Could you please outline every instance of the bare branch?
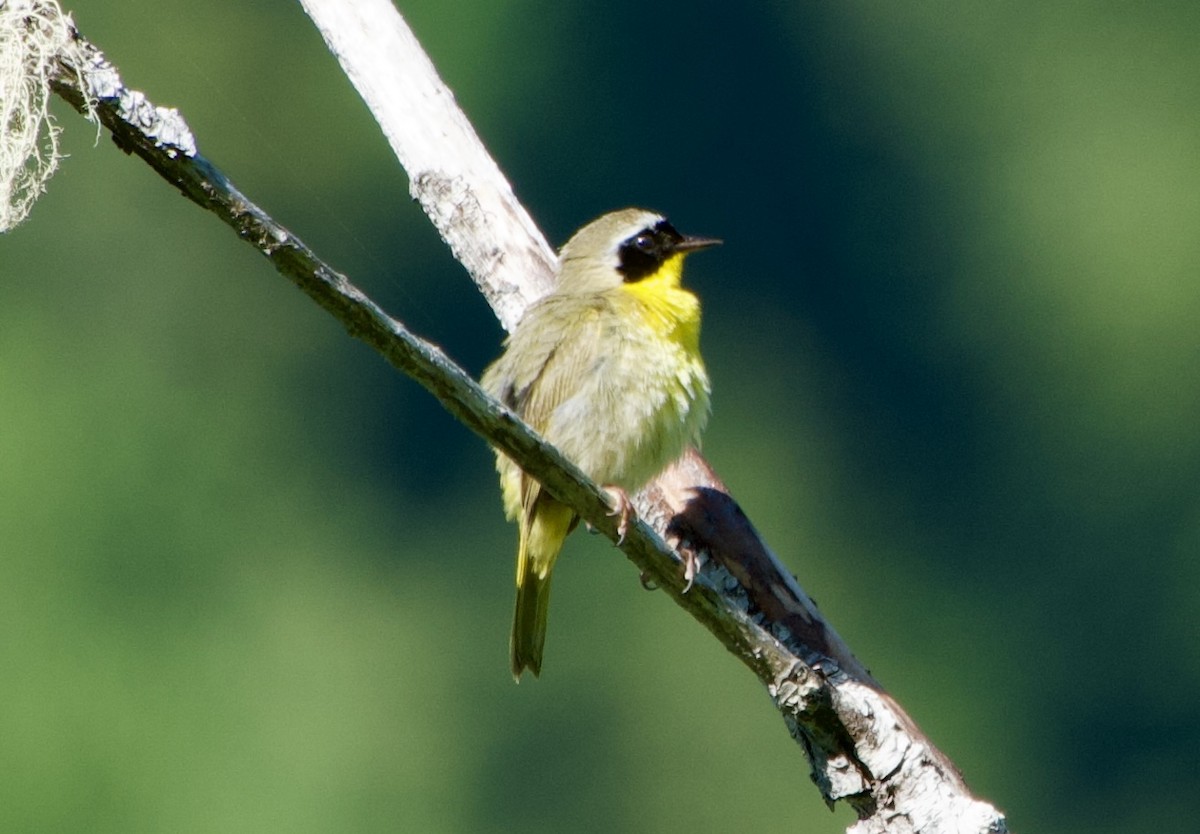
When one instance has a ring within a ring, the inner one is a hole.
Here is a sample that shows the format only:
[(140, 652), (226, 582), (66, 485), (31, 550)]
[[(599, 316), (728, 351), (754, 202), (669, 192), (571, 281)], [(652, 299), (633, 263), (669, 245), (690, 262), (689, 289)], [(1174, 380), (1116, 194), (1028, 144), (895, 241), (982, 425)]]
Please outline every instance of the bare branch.
[[(638, 496), (641, 518), (622, 547), (639, 568), (732, 650), (763, 681), (811, 763), (813, 778), (828, 803), (846, 799), (860, 816), (852, 832), (1005, 832), (1007, 823), (994, 807), (971, 796), (956, 770), (861, 665), (794, 580), (767, 549), (708, 465), (693, 451)], [(185, 124), (176, 112), (154, 107), (141, 94), (128, 90), (98, 50), (77, 35), (61, 56), (54, 89), (83, 112), (96, 115), (122, 148), (139, 156), (193, 201), (217, 215), (349, 330), (431, 391), (456, 417), (504, 451), (611, 539), (616, 531), (603, 494), (434, 347), (410, 333), (241, 194), (196, 150)], [(411, 175), (415, 194), (509, 327), (547, 285), (549, 250), (388, 0), (304, 0), (368, 102), (393, 102), (391, 115), (376, 114)], [(707, 564), (693, 590), (685, 594), (677, 555), (662, 540), (699, 557)], [(374, 86), (389, 77), (416, 99), (398, 99), (399, 91)]]
[(410, 193), (417, 199), (455, 256), (468, 270), (507, 331), (511, 331), (527, 306), (552, 287), (556, 256), (524, 208), (516, 201), (512, 188), (480, 140), (408, 27), (394, 25), (399, 16), (391, 2), (360, 3), (337, 0), (303, 0), (303, 4), (378, 122), (410, 179)]

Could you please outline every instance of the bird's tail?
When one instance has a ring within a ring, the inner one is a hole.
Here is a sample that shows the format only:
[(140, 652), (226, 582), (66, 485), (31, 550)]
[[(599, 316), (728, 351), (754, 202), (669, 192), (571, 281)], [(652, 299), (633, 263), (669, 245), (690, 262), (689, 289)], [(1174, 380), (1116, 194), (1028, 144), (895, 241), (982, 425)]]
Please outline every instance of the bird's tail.
[(516, 581), (517, 591), (510, 647), (513, 678), (519, 682), (522, 672), (528, 667), (536, 677), (540, 674), (546, 630), (552, 569), (566, 537), (574, 526), (575, 516), (571, 509), (542, 492), (521, 522)]

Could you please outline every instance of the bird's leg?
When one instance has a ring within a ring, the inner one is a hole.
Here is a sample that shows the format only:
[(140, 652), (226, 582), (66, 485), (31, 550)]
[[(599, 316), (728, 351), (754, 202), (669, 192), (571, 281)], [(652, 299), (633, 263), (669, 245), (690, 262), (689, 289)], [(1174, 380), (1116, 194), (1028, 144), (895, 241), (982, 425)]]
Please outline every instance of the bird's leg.
[(628, 529), (629, 520), (633, 511), (633, 505), (625, 490), (610, 484), (603, 487), (613, 505), (613, 510), (608, 513), (608, 517), (619, 517), (617, 529), (618, 535), (617, 545), (620, 546), (623, 542)]

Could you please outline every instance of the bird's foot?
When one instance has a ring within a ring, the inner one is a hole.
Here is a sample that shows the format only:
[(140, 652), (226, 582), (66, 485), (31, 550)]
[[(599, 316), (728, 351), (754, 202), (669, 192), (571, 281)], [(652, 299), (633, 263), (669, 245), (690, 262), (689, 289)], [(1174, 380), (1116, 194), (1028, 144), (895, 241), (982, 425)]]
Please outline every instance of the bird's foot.
[(619, 517), (617, 528), (618, 536), (617, 543), (618, 547), (623, 543), (628, 529), (629, 521), (633, 511), (633, 505), (627, 493), (619, 487), (608, 485), (603, 487), (613, 505), (613, 510), (608, 513), (609, 517)]

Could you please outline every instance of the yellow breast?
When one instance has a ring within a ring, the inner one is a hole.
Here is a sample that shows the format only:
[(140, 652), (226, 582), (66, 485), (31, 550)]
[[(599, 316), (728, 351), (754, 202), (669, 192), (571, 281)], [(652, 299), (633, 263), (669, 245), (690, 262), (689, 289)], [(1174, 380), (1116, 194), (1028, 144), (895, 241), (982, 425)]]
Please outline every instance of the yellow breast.
[(606, 392), (597, 398), (607, 419), (579, 453), (585, 470), (603, 482), (635, 490), (675, 458), (691, 443), (697, 442), (709, 411), (709, 381), (699, 352), (700, 306), (697, 297), (679, 286), (679, 257), (669, 259), (660, 271), (640, 281), (624, 285), (615, 292), (619, 318), (624, 322), (620, 344), (611, 345), (604, 375)]

